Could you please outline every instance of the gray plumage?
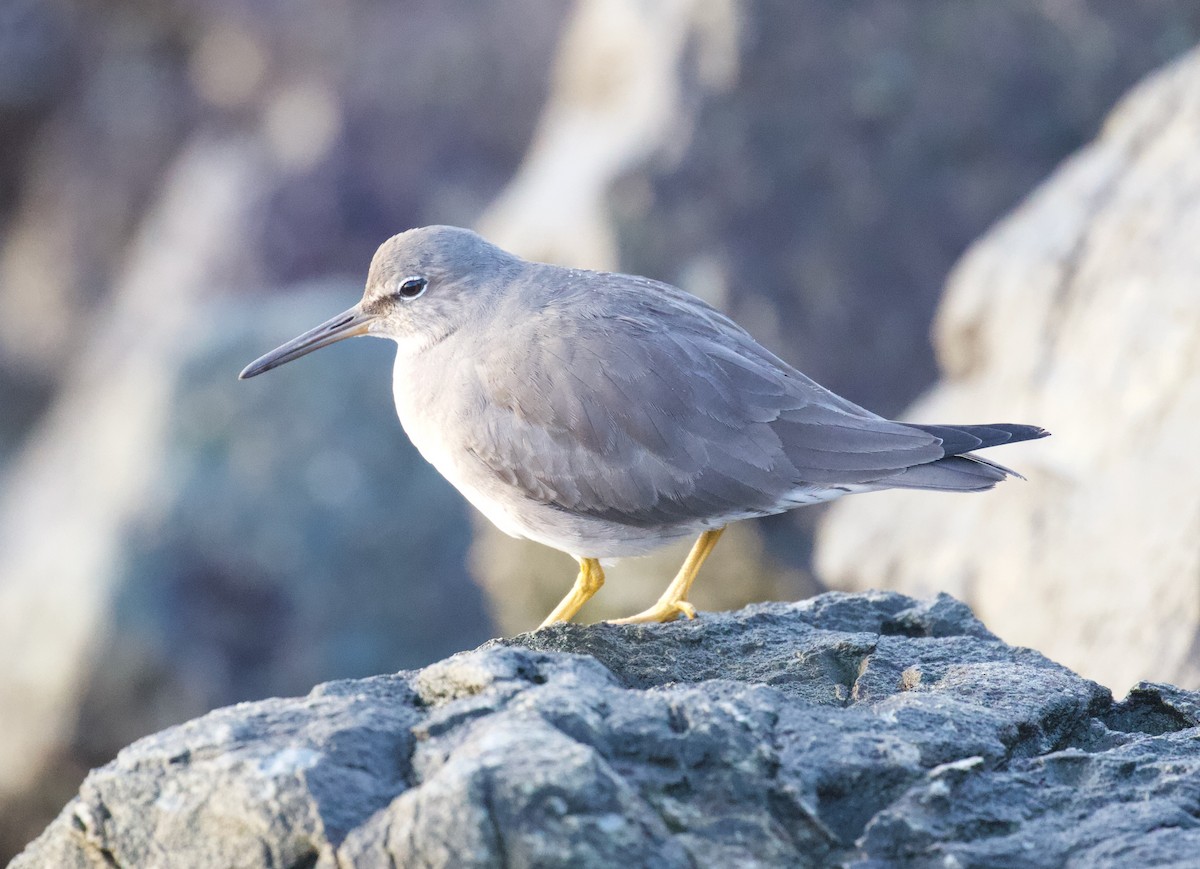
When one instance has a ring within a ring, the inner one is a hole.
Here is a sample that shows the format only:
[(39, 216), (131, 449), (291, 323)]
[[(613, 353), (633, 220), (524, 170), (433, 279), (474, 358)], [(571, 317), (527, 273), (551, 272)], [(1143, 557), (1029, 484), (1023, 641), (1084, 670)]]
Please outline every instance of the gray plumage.
[[(742, 518), (772, 514), (850, 493), (895, 488), (965, 491), (987, 490), (1013, 472), (971, 451), (1046, 435), (1042, 429), (1023, 425), (918, 425), (887, 420), (835, 395), (767, 351), (736, 323), (689, 293), (647, 278), (563, 268), (524, 261), (459, 228), (430, 227), (401, 234), (386, 242), (373, 261), (363, 302), (345, 316), (370, 317), (362, 331), (398, 341), (394, 394), (402, 423), (421, 452), (502, 529), (583, 557), (629, 555)], [(246, 377), (321, 345), (317, 327), (303, 345), (288, 345), (247, 368)], [(404, 300), (400, 289), (418, 276), (429, 284), (419, 298)]]

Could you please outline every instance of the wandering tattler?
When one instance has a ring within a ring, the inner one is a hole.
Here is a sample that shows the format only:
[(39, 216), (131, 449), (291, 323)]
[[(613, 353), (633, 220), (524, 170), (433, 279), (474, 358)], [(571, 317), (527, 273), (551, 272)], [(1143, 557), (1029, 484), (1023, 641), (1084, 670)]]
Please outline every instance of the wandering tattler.
[(526, 261), (464, 229), (434, 225), (397, 234), (378, 248), (360, 303), (253, 362), (240, 375), (244, 380), (347, 337), (371, 335), (395, 340), (394, 398), (402, 426), (423, 456), (501, 530), (572, 554), (581, 566), (575, 585), (542, 624), (569, 620), (604, 583), (599, 558), (639, 555), (677, 539), (699, 536), (682, 568), (654, 606), (619, 622), (652, 622), (696, 615), (686, 597), (699, 569), (728, 523), (856, 493), (898, 488), (961, 492), (987, 490), (1014, 472), (971, 451), (1046, 436), (1046, 430), (1026, 424), (930, 425), (889, 421), (825, 389), (760, 346), (745, 330), (700, 299), (669, 285), (642, 277), (565, 268)]

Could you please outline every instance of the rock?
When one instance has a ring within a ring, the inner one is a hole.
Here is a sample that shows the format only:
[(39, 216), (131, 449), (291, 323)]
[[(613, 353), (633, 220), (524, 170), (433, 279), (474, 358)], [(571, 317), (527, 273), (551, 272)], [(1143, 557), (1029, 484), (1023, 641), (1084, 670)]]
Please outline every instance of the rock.
[(14, 467), (0, 498), (0, 691), (5, 737), (0, 743), (0, 836), (26, 841), (77, 786), (84, 773), (133, 739), (227, 703), (304, 690), (317, 681), (427, 663), (491, 633), (481, 594), (470, 580), (465, 563), (470, 531), (462, 498), (419, 456), (400, 430), (391, 401), (388, 347), (382, 342), (358, 342), (258, 381), (238, 384), (236, 373), (254, 357), (350, 305), (361, 293), (360, 281), (334, 281), (283, 297), (214, 298), (237, 239), (256, 210), (256, 148), (243, 142), (214, 142), (183, 155), (125, 278), (91, 345), (80, 350), (60, 399)]
[[(235, 511), (197, 532), (198, 505), (222, 505), (203, 462), (157, 463), (158, 415), (176, 425), (170, 399), (222, 410), (177, 381), (157, 382), (189, 317), (212, 324), (211, 297), (260, 287), (287, 294), (301, 277), (354, 273), (356, 283), (376, 242), (401, 227), (432, 221), (472, 223), (521, 161), (545, 95), (549, 55), (569, 4), (524, 0), (502, 4), (451, 2), (284, 4), (235, 2), (75, 3), (10, 0), (0, 5), (0, 576), (0, 700), (7, 738), (0, 746), (0, 864), (119, 742), (218, 702), (312, 684), (309, 654), (291, 657), (285, 684), (272, 681), (277, 654), (272, 644), (309, 624), (338, 625), (336, 641), (314, 641), (313, 658), (337, 652), (360, 661), (395, 642), (399, 657), (368, 669), (418, 662), (421, 636), (351, 631), (357, 617), (347, 592), (335, 614), (274, 605), (320, 586), (321, 579), (278, 583), (223, 556), (250, 544), (229, 534)], [(583, 202), (622, 267), (676, 281), (721, 303), (791, 361), (880, 410), (902, 406), (933, 374), (923, 335), (943, 271), (969, 239), (1089, 134), (1111, 99), (1138, 75), (1197, 39), (1189, 4), (954, 4), (919, 10), (877, 0), (845, 7), (774, 3), (612, 3), (582, 11), (561, 54), (564, 86), (544, 115), (576, 130), (569, 148), (534, 146), (517, 182), (565, 166), (496, 238), (533, 254), (586, 236), (566, 206)], [(761, 565), (780, 553), (804, 564), (807, 539), (787, 518), (768, 547), (749, 523), (723, 542), (696, 595), (710, 607), (813, 589), (803, 572)], [(506, 625), (533, 625), (568, 584), (572, 567), (557, 555), (537, 578), (481, 546), (481, 560), (513, 581), (496, 592)], [(624, 614), (652, 600), (676, 564), (645, 562), (626, 597), (618, 574), (599, 601)], [(278, 400), (341, 402), (341, 361), (305, 367), (304, 385)], [(199, 354), (187, 364), (236, 367), (294, 321), (280, 319), (223, 360)], [(186, 620), (189, 644), (173, 652), (157, 618)], [(401, 438), (388, 445), (387, 466), (409, 468)], [(280, 482), (291, 501), (309, 499), (308, 482)], [(129, 271), (141, 271), (139, 302), (128, 302)], [(148, 594), (118, 591), (134, 570)], [(480, 617), (468, 587), (463, 626)], [(352, 584), (368, 566), (355, 560), (342, 573)], [(273, 613), (259, 636), (247, 614)], [(150, 567), (171, 578), (159, 598)], [(166, 668), (144, 669), (167, 646)], [(181, 581), (181, 564), (204, 569)], [(457, 559), (456, 537), (441, 551)]]
[(519, 0), (504, 5), (418, 0), (399, 5), (353, 2), (286, 8), (243, 0), (164, 0), (152, 15), (130, 0), (99, 4), (5, 0), (0, 6), (0, 336), (0, 460), (16, 447), (43, 412), (119, 287), (122, 270), (178, 154), (206, 140), (234, 135), (253, 141), (265, 154), (255, 184), (265, 190), (257, 216), (231, 244), (230, 285), (279, 287), (333, 273), (362, 274), (380, 241), (407, 226), (433, 222), (471, 223), (506, 181), (521, 158), (544, 97), (547, 64), (566, 4)]
[(88, 767), (100, 759), (73, 749), (86, 674), (95, 668), (127, 565), (121, 557), (132, 517), (153, 517), (164, 467), (157, 463), (173, 383), (165, 376), (205, 286), (221, 271), (228, 246), (245, 224), (261, 189), (256, 183), (257, 153), (240, 141), (206, 142), (180, 155), (155, 211), (147, 219), (147, 232), (129, 266), (112, 307), (93, 325), (97, 338), (74, 354), (70, 382), (9, 470), (0, 494), (0, 661), (0, 708), (6, 709), (6, 739), (0, 742), (0, 845), (37, 828), (49, 803), (71, 792)]
[[(481, 598), (462, 567), (469, 528), (461, 500), (412, 452), (391, 411), (385, 348), (355, 348), (261, 385), (238, 385), (232, 378), (248, 360), (355, 300), (376, 244), (409, 224), (473, 221), (517, 166), (544, 98), (546, 67), (566, 4), (521, 0), (500, 5), (420, 0), (399, 5), (361, 2), (282, 7), (244, 1), (88, 2), (0, 1), (0, 634), (0, 700), (6, 737), (0, 745), (0, 865), (45, 824), (86, 773), (133, 738), (231, 701), (305, 690), (317, 680), (419, 665), (491, 634)], [(256, 297), (240, 306), (215, 300), (255, 290), (288, 297), (276, 306)], [(300, 282), (325, 281), (326, 292), (301, 298)]]
[(1200, 518), (1200, 457), (1193, 434), (1200, 426), (1200, 394), (1196, 350), (1200, 345), (1200, 245), (1200, 73), (1200, 51), (1195, 51), (1136, 88), (1112, 114), (1099, 138), (1061, 167), (1049, 181), (967, 253), (948, 286), (936, 329), (944, 379), (906, 415), (927, 421), (1010, 420), (1044, 424), (1055, 437), (993, 454), (1030, 478), (974, 499), (893, 492), (843, 500), (831, 512), (817, 542), (818, 571), (830, 583), (847, 589), (887, 588), (922, 594), (944, 589), (968, 601), (997, 633), (1013, 642), (1029, 645), (1116, 689), (1150, 678), (1200, 687), (1200, 546), (1196, 546)]
[[(45, 823), (86, 773), (131, 739), (229, 701), (304, 690), (318, 680), (422, 664), (491, 633), (483, 606), (462, 565), (469, 528), (459, 499), (415, 457), (390, 411), (384, 348), (352, 349), (264, 386), (239, 386), (231, 378), (247, 360), (355, 299), (376, 244), (409, 224), (473, 221), (517, 166), (544, 98), (546, 67), (566, 4), (522, 0), (502, 5), (416, 0), (399, 5), (359, 2), (284, 7), (241, 0), (89, 3), (0, 1), (0, 633), (0, 699), (6, 738), (0, 746), (0, 866)], [(326, 281), (326, 293), (269, 307), (261, 297), (239, 307), (214, 300), (258, 290), (292, 296), (299, 282)], [(272, 441), (293, 451), (294, 468), (271, 460)], [(209, 331), (203, 347), (189, 340), (190, 326)], [(256, 317), (261, 329), (218, 320)], [(361, 512), (336, 504), (351, 491)], [(404, 524), (377, 524), (380, 515), (400, 515)], [(426, 570), (444, 586), (419, 582)]]
[(938, 375), (926, 336), (945, 275), (962, 251), (1071, 151), (1085, 143), (1124, 88), (1200, 40), (1200, 23), (1186, 6), (1074, 5), (1069, 13), (1038, 2), (922, 7), (873, 0), (851, 6), (730, 0), (641, 3), (636, 0), (582, 0), (562, 35), (550, 96), (520, 170), (479, 222), (490, 238), (526, 256), (582, 267), (626, 270), (676, 283), (725, 308), (772, 349), (827, 386), (884, 414), (899, 412)]
[(924, 603), (894, 593), (827, 594), (799, 604), (767, 604), (663, 626), (564, 625), (483, 646), (415, 672), (321, 685), (305, 698), (269, 700), (229, 707), (139, 741), (91, 776), (53, 824), (13, 863), (14, 869), (159, 864), (166, 853), (177, 865), (305, 866), (719, 866), (1064, 865), (1185, 865), (1199, 844), (1200, 695), (1147, 683), (1118, 704), (1105, 689), (1031, 651), (1003, 644), (948, 595)]
[[(643, 274), (682, 286), (727, 311), (770, 349), (821, 383), (881, 414), (899, 413), (937, 377), (928, 329), (948, 270), (971, 242), (1089, 137), (1125, 87), (1200, 40), (1200, 23), (1183, 4), (1014, 3), (913, 5), (874, 0), (852, 4), (585, 0), (577, 4), (561, 41), (551, 92), (530, 148), (517, 174), (479, 223), (494, 241), (533, 259)], [(821, 588), (809, 573), (816, 508), (741, 527), (716, 550), (735, 554), (707, 566), (697, 588), (716, 609), (772, 598), (794, 599)], [(535, 625), (569, 587), (573, 566), (482, 525), (478, 577), (498, 600), (506, 629)], [(586, 617), (629, 615), (653, 602), (683, 557), (677, 550), (626, 573), (619, 566)]]

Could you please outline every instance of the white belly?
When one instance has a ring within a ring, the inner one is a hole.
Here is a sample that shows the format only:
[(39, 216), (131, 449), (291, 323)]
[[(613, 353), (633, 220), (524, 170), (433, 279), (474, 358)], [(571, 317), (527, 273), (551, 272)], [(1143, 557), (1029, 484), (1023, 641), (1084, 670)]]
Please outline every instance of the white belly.
[(454, 387), (450, 383), (422, 382), (422, 375), (428, 375), (428, 366), (420, 366), (400, 348), (397, 356), (393, 379), (393, 395), (398, 415), (405, 432), (422, 456), (477, 509), (506, 534), (520, 538), (528, 536), (524, 528), (495, 496), (485, 491), (472, 472), (471, 459), (453, 434), (453, 422), (457, 412), (442, 390)]

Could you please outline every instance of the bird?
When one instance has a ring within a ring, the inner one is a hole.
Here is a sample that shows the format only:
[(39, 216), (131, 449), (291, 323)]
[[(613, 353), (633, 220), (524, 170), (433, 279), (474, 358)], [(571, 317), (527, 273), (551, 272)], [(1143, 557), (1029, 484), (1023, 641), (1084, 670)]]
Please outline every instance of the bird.
[(422, 455), (500, 530), (569, 553), (580, 565), (574, 584), (539, 627), (571, 620), (605, 582), (601, 560), (640, 555), (680, 539), (696, 540), (685, 562), (654, 605), (615, 623), (650, 623), (697, 617), (688, 595), (702, 565), (728, 524), (854, 494), (895, 488), (958, 492), (984, 491), (1016, 473), (974, 451), (1048, 435), (1041, 427), (1020, 424), (934, 425), (888, 420), (826, 389), (770, 352), (734, 321), (691, 293), (651, 278), (530, 262), (485, 240), (470, 229), (429, 225), (396, 234), (379, 247), (370, 264), (363, 297), (356, 305), (253, 361), (238, 376), (247, 379), (341, 340), (363, 335), (391, 339), (397, 346), (392, 391), (401, 426)]

